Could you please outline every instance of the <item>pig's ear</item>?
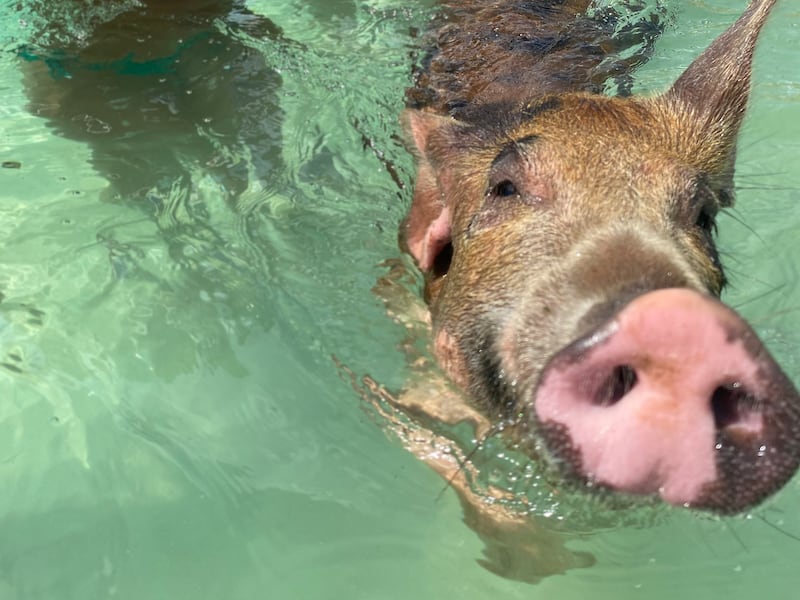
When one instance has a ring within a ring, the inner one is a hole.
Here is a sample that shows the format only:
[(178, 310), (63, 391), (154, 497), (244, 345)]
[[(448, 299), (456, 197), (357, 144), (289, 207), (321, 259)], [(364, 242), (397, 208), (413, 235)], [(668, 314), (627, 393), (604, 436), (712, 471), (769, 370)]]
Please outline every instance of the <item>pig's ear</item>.
[[(730, 170), (735, 152), (735, 142), (747, 105), (750, 87), (751, 66), (757, 37), (776, 0), (753, 0), (738, 21), (718, 38), (688, 67), (662, 99), (667, 102), (671, 110), (678, 113), (680, 125), (687, 134), (686, 139), (692, 147), (687, 149), (705, 168)], [(693, 144), (694, 140), (700, 146), (699, 150)]]
[(446, 201), (455, 182), (452, 166), (457, 163), (458, 145), (457, 141), (460, 124), (452, 118), (421, 111), (408, 109), (402, 114), (401, 119), (408, 139), (414, 146), (413, 150), (417, 157), (417, 171), (413, 202), (401, 231), (401, 241), (423, 271), (431, 271), (435, 275), (441, 275), (447, 272), (451, 248), (451, 208)]
[(447, 166), (454, 154), (457, 154), (465, 125), (454, 118), (420, 110), (406, 109), (401, 115), (401, 122), (407, 139), (413, 146), (412, 150), (416, 155), (419, 161), (427, 162), (439, 169)]

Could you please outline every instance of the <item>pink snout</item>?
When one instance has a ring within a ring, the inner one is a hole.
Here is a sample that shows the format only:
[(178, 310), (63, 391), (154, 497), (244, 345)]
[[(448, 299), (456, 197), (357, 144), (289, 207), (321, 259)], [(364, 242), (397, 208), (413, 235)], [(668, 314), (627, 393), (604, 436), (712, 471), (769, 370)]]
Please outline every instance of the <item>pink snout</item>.
[(797, 392), (748, 325), (738, 315), (713, 298), (685, 289), (662, 289), (635, 298), (604, 325), (558, 352), (545, 368), (534, 400), (536, 419), (553, 455), (581, 478), (617, 491), (636, 494), (658, 494), (668, 503), (706, 508), (721, 512), (734, 512), (756, 503), (783, 485), (796, 469), (800, 458), (800, 403)]

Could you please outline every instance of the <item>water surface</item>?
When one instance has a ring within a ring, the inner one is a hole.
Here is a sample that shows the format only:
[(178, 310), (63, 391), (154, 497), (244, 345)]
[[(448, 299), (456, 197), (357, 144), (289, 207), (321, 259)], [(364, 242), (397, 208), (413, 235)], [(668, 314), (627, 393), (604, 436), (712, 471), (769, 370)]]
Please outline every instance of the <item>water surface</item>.
[[(397, 257), (396, 230), (410, 199), (411, 161), (399, 142), (397, 118), (409, 80), (415, 37), (432, 15), (430, 3), (385, 0), (248, 3), (249, 11), (176, 24), (175, 39), (150, 37), (141, 29), (140, 53), (113, 55), (101, 45), (89, 52), (86, 41), (115, 16), (108, 5), (51, 13), (59, 3), (1, 4), (0, 151), (7, 168), (0, 169), (0, 294), (0, 599), (465, 598), (719, 598), (786, 597), (797, 586), (800, 526), (798, 481), (751, 515), (720, 521), (677, 512), (664, 515), (658, 525), (600, 530), (573, 545), (598, 557), (596, 567), (550, 578), (535, 586), (500, 578), (476, 564), (483, 545), (462, 522), (460, 505), (437, 476), (401, 448), (340, 376), (331, 356), (397, 390), (409, 372), (398, 345), (404, 337), (370, 291), (386, 258)], [(732, 282), (725, 299), (750, 319), (794, 380), (800, 380), (800, 210), (800, 11), (786, 0), (775, 10), (757, 54), (753, 101), (740, 143), (737, 209), (720, 220), (720, 243)], [(636, 82), (639, 92), (662, 90), (744, 7), (740, 0), (670, 3), (671, 24)]]

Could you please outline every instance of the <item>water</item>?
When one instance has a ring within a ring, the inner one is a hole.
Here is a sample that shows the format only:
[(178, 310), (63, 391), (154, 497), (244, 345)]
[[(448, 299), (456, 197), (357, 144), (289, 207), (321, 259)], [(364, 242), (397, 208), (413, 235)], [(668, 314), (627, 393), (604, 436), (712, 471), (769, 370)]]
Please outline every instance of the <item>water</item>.
[[(409, 373), (398, 345), (404, 337), (370, 291), (386, 258), (396, 256), (396, 229), (408, 203), (412, 164), (397, 140), (397, 117), (410, 71), (413, 29), (423, 29), (431, 13), (429, 3), (399, 3), (392, 0), (289, 2), (249, 2), (253, 15), (181, 24), (165, 39), (138, 30), (142, 51), (132, 57), (86, 51), (89, 34), (112, 17), (113, 9), (86, 5), (83, 11), (3, 2), (0, 68), (1, 237), (0, 268), (0, 599), (489, 598), (673, 598), (681, 594), (706, 598), (785, 597), (795, 588), (800, 526), (798, 481), (750, 516), (720, 521), (675, 512), (652, 526), (611, 528), (571, 542), (571, 547), (595, 554), (599, 564), (532, 585), (501, 578), (477, 565), (483, 544), (461, 521), (461, 507), (435, 474), (400, 447), (341, 377), (331, 356), (397, 390)], [(800, 189), (800, 12), (786, 1), (774, 13), (759, 48), (751, 113), (741, 137), (738, 208), (720, 221), (721, 245), (733, 284), (725, 298), (751, 320), (795, 380), (800, 380), (800, 263), (798, 193)], [(663, 89), (743, 8), (739, 0), (672, 3), (673, 22), (637, 81), (639, 91)]]

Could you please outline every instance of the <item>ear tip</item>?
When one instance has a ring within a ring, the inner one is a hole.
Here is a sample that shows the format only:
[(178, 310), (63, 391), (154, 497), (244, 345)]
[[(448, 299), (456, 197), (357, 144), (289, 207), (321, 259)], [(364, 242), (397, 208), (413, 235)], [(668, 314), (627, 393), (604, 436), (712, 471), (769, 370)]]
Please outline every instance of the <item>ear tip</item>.
[(407, 107), (402, 110), (400, 114), (401, 122), (411, 125), (422, 126), (420, 125), (435, 126), (447, 122), (455, 122), (454, 118), (448, 115), (442, 115), (429, 109), (421, 108), (415, 108)]
[(413, 142), (419, 152), (424, 155), (431, 135), (438, 131), (442, 131), (456, 123), (456, 120), (449, 116), (443, 116), (429, 110), (424, 109), (406, 108), (401, 112), (400, 121), (407, 138)]
[(420, 109), (405, 107), (407, 108), (402, 109), (399, 115), (400, 120), (404, 125), (414, 118), (414, 113), (418, 113)]
[(702, 104), (706, 100), (713, 100), (720, 90), (735, 91), (736, 96), (748, 95), (752, 62), (755, 46), (761, 29), (777, 0), (751, 0), (742, 15), (700, 55), (693, 62), (666, 93), (665, 96), (675, 98), (694, 98), (697, 103)]
[(424, 154), (429, 133), (428, 129), (425, 125), (422, 110), (407, 108), (400, 113), (400, 122), (406, 138), (409, 143), (413, 143), (419, 153)]

